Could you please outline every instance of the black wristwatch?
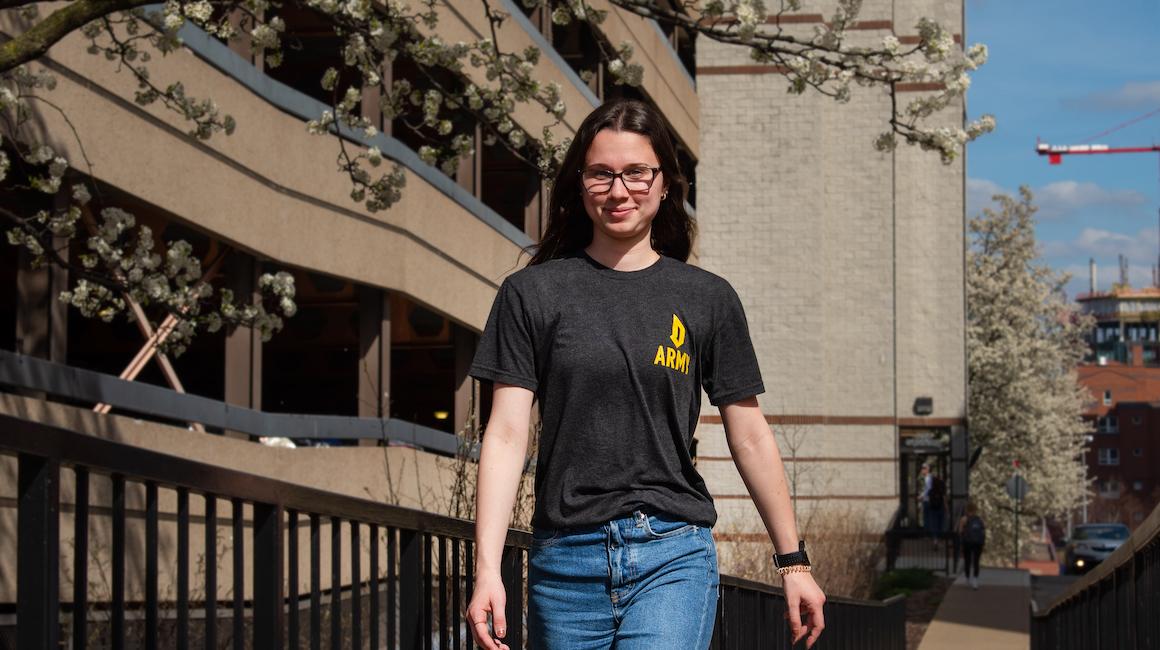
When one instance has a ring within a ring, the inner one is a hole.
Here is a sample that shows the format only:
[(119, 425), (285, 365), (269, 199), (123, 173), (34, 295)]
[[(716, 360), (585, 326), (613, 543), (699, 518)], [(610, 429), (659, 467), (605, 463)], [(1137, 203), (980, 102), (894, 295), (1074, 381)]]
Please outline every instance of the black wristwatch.
[(773, 555), (774, 566), (778, 569), (791, 566), (811, 566), (806, 552), (804, 540), (800, 540), (798, 551), (780, 555), (775, 552)]

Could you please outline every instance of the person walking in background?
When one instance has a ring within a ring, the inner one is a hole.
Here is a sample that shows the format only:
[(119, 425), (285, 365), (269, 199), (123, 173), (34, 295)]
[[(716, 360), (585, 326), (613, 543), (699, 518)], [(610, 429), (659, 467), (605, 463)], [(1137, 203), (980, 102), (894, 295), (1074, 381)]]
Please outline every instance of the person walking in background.
[(929, 464), (923, 463), (921, 470), (924, 486), (920, 498), (923, 508), (923, 524), (925, 529), (935, 540), (935, 545), (937, 548), (937, 539), (944, 529), (945, 499), (945, 482), (931, 471)]
[(964, 564), (964, 573), (972, 589), (978, 589), (979, 564), (985, 540), (985, 523), (978, 513), (977, 508), (973, 501), (969, 501), (962, 516), (956, 524), (955, 531), (960, 537)]

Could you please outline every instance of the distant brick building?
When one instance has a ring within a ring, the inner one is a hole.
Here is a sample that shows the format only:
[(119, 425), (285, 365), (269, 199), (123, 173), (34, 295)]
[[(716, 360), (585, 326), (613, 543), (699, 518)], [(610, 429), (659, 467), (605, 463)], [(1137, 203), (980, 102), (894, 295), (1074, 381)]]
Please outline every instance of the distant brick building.
[(1157, 330), (1160, 323), (1160, 288), (1144, 288), (1085, 294), (1077, 298), (1082, 310), (1096, 317), (1097, 324), (1091, 335), (1092, 352), (1089, 361), (1079, 368), (1079, 381), (1091, 391), (1092, 399), (1084, 414), (1093, 421), (1096, 430), (1085, 456), (1090, 475), (1095, 478), (1095, 496), (1088, 508), (1089, 521), (1118, 521), (1133, 527), (1141, 522), (1160, 501), (1160, 360)]

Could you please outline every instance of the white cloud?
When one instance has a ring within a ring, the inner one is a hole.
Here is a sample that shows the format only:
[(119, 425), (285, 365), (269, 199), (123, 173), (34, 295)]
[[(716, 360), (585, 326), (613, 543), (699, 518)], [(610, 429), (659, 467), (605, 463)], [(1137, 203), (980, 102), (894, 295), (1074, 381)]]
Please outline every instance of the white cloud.
[[(1160, 251), (1160, 240), (1156, 228), (1149, 227), (1142, 229), (1134, 234), (1115, 232), (1103, 229), (1091, 228), (1084, 228), (1077, 237), (1070, 241), (1041, 241), (1041, 257), (1047, 259), (1064, 260), (1068, 258), (1095, 258), (1101, 268), (1114, 268), (1118, 276), (1118, 258), (1121, 254), (1127, 256), (1130, 262), (1143, 263), (1148, 269)], [(1087, 275), (1086, 265), (1082, 271)]]
[(972, 217), (980, 213), (984, 207), (990, 206), (992, 197), (997, 194), (1005, 194), (1014, 195), (1014, 192), (988, 179), (974, 178), (968, 177), (966, 184), (966, 201), (968, 217)]
[(1065, 107), (1083, 110), (1100, 111), (1113, 111), (1146, 110), (1160, 105), (1160, 81), (1147, 81), (1145, 82), (1130, 82), (1113, 91), (1091, 93), (1080, 97), (1062, 100)]
[[(1095, 183), (1068, 180), (1055, 182), (1044, 186), (1032, 188), (1033, 202), (1038, 208), (1036, 215), (1040, 220), (1057, 220), (1083, 208), (1103, 208), (1116, 211), (1147, 204), (1149, 199), (1143, 194), (1134, 190), (1107, 189)], [(974, 216), (992, 204), (991, 198), (996, 194), (1007, 194), (1016, 197), (1016, 192), (988, 179), (968, 178), (966, 189), (967, 216)]]
[(1038, 216), (1043, 219), (1057, 219), (1076, 210), (1089, 207), (1126, 208), (1145, 204), (1149, 201), (1142, 193), (1132, 190), (1108, 190), (1093, 182), (1060, 181), (1032, 190), (1035, 204), (1039, 207)]

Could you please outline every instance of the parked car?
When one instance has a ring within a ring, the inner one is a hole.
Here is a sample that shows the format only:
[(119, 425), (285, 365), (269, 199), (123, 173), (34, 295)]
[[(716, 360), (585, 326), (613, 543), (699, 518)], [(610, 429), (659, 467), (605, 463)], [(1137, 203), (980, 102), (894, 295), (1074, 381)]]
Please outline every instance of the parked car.
[(1063, 557), (1064, 561), (1063, 570), (1065, 574), (1083, 574), (1112, 554), (1131, 535), (1128, 527), (1122, 524), (1111, 523), (1109, 524), (1083, 524), (1075, 526), (1065, 546)]

